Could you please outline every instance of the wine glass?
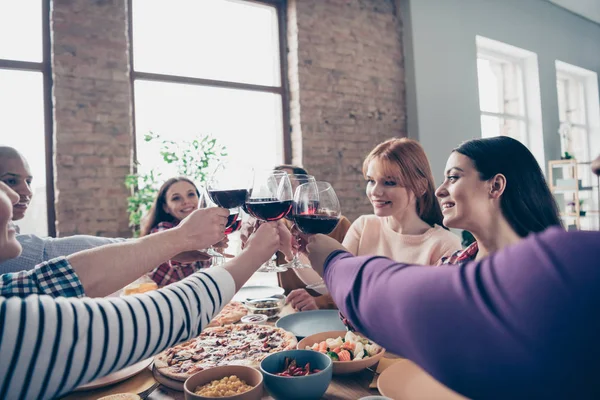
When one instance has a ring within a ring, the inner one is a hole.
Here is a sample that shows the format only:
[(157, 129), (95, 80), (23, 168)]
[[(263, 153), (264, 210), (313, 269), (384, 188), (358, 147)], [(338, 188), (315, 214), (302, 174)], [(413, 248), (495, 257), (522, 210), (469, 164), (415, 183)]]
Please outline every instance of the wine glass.
[[(228, 234), (240, 228), (241, 224), (240, 207), (229, 209), (229, 215), (226, 224), (225, 234)], [(198, 209), (217, 207), (217, 205), (212, 201), (204, 187), (200, 191), (200, 196), (198, 204)], [(211, 266), (223, 265), (225, 256), (219, 252), (215, 250), (214, 246), (210, 246), (205, 252), (212, 257), (212, 262)]]
[(242, 168), (224, 163), (219, 163), (215, 169), (210, 175), (206, 186), (209, 197), (218, 206), (229, 209), (236, 209), (244, 205), (251, 189), (253, 180), (253, 170), (250, 168)]
[[(245, 205), (248, 213), (260, 221), (276, 221), (282, 218), (289, 213), (292, 206), (292, 192), (291, 183), (287, 173), (282, 171), (274, 171), (262, 172), (255, 174), (254, 183), (251, 190)], [(273, 258), (258, 269), (258, 272), (283, 272), (288, 269), (281, 266), (277, 266)]]
[[(303, 234), (329, 234), (334, 230), (338, 223), (341, 216), (341, 207), (337, 196), (332, 186), (327, 182), (318, 181), (302, 184), (296, 189), (293, 203), (292, 216), (296, 226)], [(307, 288), (321, 292), (327, 289), (322, 278), (316, 284), (307, 285)]]
[[(293, 192), (301, 185), (306, 183), (310, 183), (314, 184), (316, 181), (314, 176), (305, 174), (288, 174), (292, 187)], [(285, 267), (288, 269), (297, 269), (310, 268), (310, 265), (305, 264), (300, 261), (298, 254), (298, 250), (295, 246), (292, 250), (293, 252), (293, 259), (288, 263), (280, 266)], [(292, 222), (294, 222), (293, 217), (293, 213), (289, 212), (285, 217), (287, 219)], [(299, 240), (296, 234), (296, 230), (292, 230), (295, 240)]]

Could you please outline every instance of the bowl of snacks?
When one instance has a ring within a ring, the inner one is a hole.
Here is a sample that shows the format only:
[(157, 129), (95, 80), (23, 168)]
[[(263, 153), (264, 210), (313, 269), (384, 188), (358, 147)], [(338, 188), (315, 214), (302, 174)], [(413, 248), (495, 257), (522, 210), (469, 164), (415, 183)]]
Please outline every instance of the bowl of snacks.
[(345, 331), (332, 331), (315, 334), (307, 337), (301, 340), (296, 347), (299, 349), (304, 349), (322, 353), (332, 359), (333, 365), (333, 374), (345, 374), (357, 372), (374, 365), (384, 356), (385, 349), (371, 341), (353, 332)]
[(263, 374), (265, 386), (275, 400), (303, 400), (320, 399), (326, 391), (332, 379), (332, 360), (322, 353), (306, 350), (288, 350), (268, 355), (261, 363), (260, 368)]
[(276, 295), (268, 298), (254, 299), (244, 302), (245, 307), (247, 308), (250, 314), (255, 314), (266, 315), (270, 319), (275, 318), (278, 316), (285, 305), (285, 296), (281, 295)]
[(194, 400), (213, 399), (218, 398), (230, 400), (260, 400), (263, 393), (263, 377), (260, 371), (254, 368), (238, 365), (226, 365), (203, 370), (191, 376), (185, 381), (184, 386), (185, 400)]

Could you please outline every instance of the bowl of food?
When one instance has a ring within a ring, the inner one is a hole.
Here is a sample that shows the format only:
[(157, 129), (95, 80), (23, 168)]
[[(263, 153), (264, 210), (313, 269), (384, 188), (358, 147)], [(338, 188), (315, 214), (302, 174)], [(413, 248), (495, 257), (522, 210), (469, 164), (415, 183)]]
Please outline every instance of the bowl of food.
[(191, 376), (185, 381), (184, 386), (185, 400), (196, 400), (213, 399), (217, 398), (231, 400), (260, 400), (263, 393), (263, 376), (261, 372), (254, 368), (238, 365), (226, 365), (203, 370)]
[(357, 372), (374, 365), (384, 356), (385, 349), (371, 341), (353, 332), (345, 331), (328, 331), (308, 336), (300, 341), (297, 346), (298, 349), (309, 350), (321, 353), (332, 359), (333, 365), (333, 374), (347, 374)]
[(326, 391), (332, 379), (332, 362), (330, 358), (321, 353), (310, 350), (288, 350), (268, 355), (261, 363), (260, 368), (263, 374), (265, 386), (275, 400), (303, 400), (320, 399)]
[(271, 297), (258, 299), (254, 299), (244, 302), (245, 307), (248, 309), (249, 314), (253, 314), (266, 315), (270, 319), (275, 318), (278, 316), (285, 305), (285, 296), (280, 295), (276, 295)]

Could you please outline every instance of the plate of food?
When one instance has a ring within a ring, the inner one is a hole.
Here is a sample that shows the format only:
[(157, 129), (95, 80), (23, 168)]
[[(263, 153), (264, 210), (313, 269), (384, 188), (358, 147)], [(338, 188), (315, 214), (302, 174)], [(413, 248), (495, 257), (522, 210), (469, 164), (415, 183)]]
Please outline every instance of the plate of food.
[(309, 336), (300, 341), (297, 346), (297, 349), (317, 351), (326, 355), (333, 360), (333, 374), (345, 374), (357, 372), (374, 365), (384, 356), (385, 349), (368, 339), (353, 332), (347, 331), (332, 331), (330, 332), (324, 332)]
[(437, 381), (418, 366), (409, 360), (402, 360), (387, 368), (382, 372), (377, 381), (377, 385), (378, 389), (382, 395), (395, 399), (404, 400), (423, 400), (427, 399), (446, 400), (468, 400)]
[(198, 337), (177, 345), (161, 353), (155, 357), (155, 373), (170, 380), (183, 383), (189, 377), (200, 371), (218, 366), (229, 365), (243, 365), (258, 368), (261, 361), (271, 353), (296, 348), (297, 341), (294, 335), (282, 329), (267, 325), (245, 324), (237, 324), (205, 329)]
[(340, 319), (338, 310), (313, 310), (294, 313), (281, 318), (276, 322), (276, 326), (293, 333), (299, 339), (323, 332), (346, 330), (346, 328)]

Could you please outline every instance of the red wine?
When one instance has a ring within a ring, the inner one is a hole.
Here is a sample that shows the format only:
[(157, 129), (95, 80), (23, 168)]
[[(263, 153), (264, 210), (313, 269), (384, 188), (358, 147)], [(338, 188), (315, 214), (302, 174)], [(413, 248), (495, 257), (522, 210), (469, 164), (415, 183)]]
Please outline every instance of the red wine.
[[(311, 200), (313, 201), (304, 202), (303, 207), (300, 211), (301, 214), (313, 214), (317, 212), (319, 207), (319, 201), (317, 200)], [(296, 202), (293, 202), (292, 210), (287, 214), (286, 214), (285, 218), (293, 222), (294, 222), (294, 210), (298, 210), (298, 206)]]
[(241, 219), (237, 219), (236, 221), (225, 230), (225, 234), (227, 235), (232, 233), (235, 232), (240, 229), (242, 224), (242, 220)]
[(253, 199), (246, 202), (246, 207), (250, 215), (254, 216), (258, 219), (266, 221), (274, 221), (283, 218), (290, 210), (292, 206), (292, 200), (280, 201), (273, 199)]
[(248, 195), (248, 190), (244, 189), (233, 189), (231, 190), (209, 190), (208, 193), (212, 201), (220, 207), (229, 209), (239, 207), (244, 204)]
[(328, 234), (332, 232), (338, 224), (339, 218), (337, 217), (322, 215), (297, 215), (293, 217), (296, 224), (301, 231), (306, 234), (315, 234), (319, 233), (324, 234)]
[(227, 228), (231, 226), (238, 220), (239, 213), (235, 212), (237, 213), (230, 213), (228, 217), (228, 219), (226, 225)]

